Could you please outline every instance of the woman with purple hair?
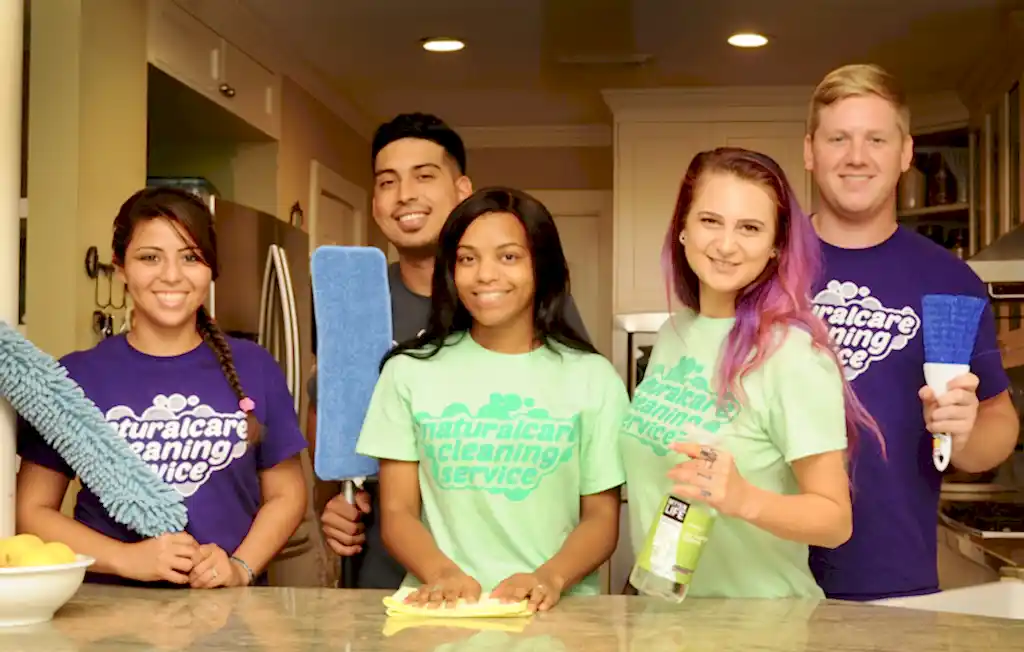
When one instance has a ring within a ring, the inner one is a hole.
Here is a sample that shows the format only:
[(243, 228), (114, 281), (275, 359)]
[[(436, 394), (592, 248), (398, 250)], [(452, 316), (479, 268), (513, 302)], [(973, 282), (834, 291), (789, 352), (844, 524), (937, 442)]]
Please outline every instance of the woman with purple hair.
[(823, 597), (808, 567), (808, 546), (838, 547), (852, 534), (851, 496), (847, 462), (860, 424), (877, 434), (878, 430), (847, 385), (823, 324), (813, 313), (809, 292), (819, 270), (819, 243), (778, 163), (763, 154), (737, 148), (722, 148), (697, 154), (685, 174), (662, 254), (670, 287), (682, 306), (661, 328), (644, 378), (636, 391), (620, 444), (626, 470), (630, 509), (630, 530), (634, 550), (640, 551), (650, 528), (661, 516), (659, 506), (666, 494), (710, 507), (719, 514), (693, 575), (680, 580), (686, 595), (725, 597)]

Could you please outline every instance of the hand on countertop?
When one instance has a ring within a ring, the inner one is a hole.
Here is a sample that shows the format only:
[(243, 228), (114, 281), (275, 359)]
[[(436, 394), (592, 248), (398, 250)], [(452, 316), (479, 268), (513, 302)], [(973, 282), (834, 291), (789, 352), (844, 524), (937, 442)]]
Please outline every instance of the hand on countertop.
[(241, 567), (231, 561), (227, 553), (216, 544), (205, 544), (198, 547), (193, 559), (194, 565), (189, 577), (190, 586), (197, 589), (210, 588), (247, 586), (249, 577)]
[(434, 581), (421, 587), (406, 597), (405, 602), (417, 606), (437, 608), (443, 605), (454, 607), (459, 599), (464, 599), (472, 604), (480, 600), (482, 589), (478, 581), (464, 573), (461, 569), (454, 568), (443, 573)]
[(519, 602), (527, 599), (530, 611), (547, 611), (559, 602), (563, 588), (561, 581), (548, 575), (540, 570), (533, 573), (517, 573), (505, 579), (490, 593), (490, 597), (498, 599), (504, 602)]
[(174, 533), (163, 535), (136, 543), (125, 545), (125, 552), (119, 574), (130, 579), (148, 582), (164, 580), (178, 584), (187, 584), (194, 564), (193, 560), (200, 547), (193, 537), (186, 533)]

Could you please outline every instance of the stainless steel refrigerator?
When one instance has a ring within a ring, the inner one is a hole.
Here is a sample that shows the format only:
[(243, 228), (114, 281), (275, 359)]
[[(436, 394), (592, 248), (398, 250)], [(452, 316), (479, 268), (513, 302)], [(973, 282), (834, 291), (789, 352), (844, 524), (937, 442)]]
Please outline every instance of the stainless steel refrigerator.
[(219, 260), (219, 277), (212, 285), (207, 305), (221, 329), (228, 335), (257, 342), (272, 354), (283, 370), (298, 414), (311, 360), (303, 360), (303, 351), (309, 351), (310, 326), (312, 319), (309, 240), (306, 232), (270, 214), (220, 198), (200, 179), (150, 178), (149, 185), (169, 185), (188, 189), (209, 204), (214, 216)]

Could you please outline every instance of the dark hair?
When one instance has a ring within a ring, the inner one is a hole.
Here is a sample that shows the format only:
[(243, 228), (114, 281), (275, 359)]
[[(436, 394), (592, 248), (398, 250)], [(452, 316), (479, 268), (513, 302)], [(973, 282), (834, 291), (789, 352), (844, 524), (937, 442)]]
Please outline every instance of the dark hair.
[[(181, 227), (195, 243), (202, 261), (211, 271), (211, 280), (216, 281), (218, 274), (217, 244), (213, 216), (205, 203), (188, 191), (165, 187), (150, 187), (137, 192), (123, 203), (114, 220), (112, 242), (113, 264), (124, 268), (126, 252), (136, 227), (139, 223), (154, 219), (166, 219)], [(215, 353), (225, 378), (240, 401), (247, 397), (234, 364), (231, 348), (225, 336), (207, 310), (202, 304), (196, 313), (196, 329)], [(260, 440), (260, 426), (252, 411), (247, 416), (247, 440), (254, 445)]]
[(459, 298), (454, 279), (458, 247), (466, 230), (478, 217), (493, 213), (508, 213), (516, 216), (524, 226), (532, 261), (535, 284), (533, 325), (538, 339), (553, 350), (552, 341), (572, 349), (588, 353), (597, 353), (596, 349), (566, 321), (565, 312), (570, 293), (569, 270), (554, 220), (545, 206), (527, 193), (511, 188), (494, 187), (477, 190), (454, 208), (441, 230), (432, 278), (431, 308), (427, 327), (419, 337), (399, 344), (385, 355), (380, 368), (391, 358), (402, 353), (422, 360), (431, 357), (448, 343), (450, 336), (469, 331), (474, 320)]
[(460, 136), (438, 117), (430, 114), (418, 113), (407, 113), (399, 115), (378, 127), (372, 139), (371, 152), (371, 164), (376, 161), (376, 157), (383, 148), (396, 141), (405, 138), (413, 138), (431, 141), (442, 147), (455, 163), (461, 176), (466, 174), (467, 159), (464, 144)]

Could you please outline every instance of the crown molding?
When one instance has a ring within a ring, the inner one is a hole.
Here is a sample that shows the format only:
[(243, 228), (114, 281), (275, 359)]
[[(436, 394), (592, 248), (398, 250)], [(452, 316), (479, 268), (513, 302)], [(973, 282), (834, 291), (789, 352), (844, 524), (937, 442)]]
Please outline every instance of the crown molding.
[[(612, 112), (616, 123), (669, 122), (719, 122), (740, 121), (763, 122), (806, 122), (813, 87), (785, 86), (770, 87), (751, 86), (747, 87), (653, 88), (649, 89), (608, 89), (601, 92), (605, 102)], [(935, 93), (912, 95), (908, 97), (914, 130), (931, 129), (967, 122), (968, 112), (955, 90)]]
[(969, 120), (969, 111), (956, 91), (951, 90), (930, 94), (912, 95), (907, 99), (911, 112), (911, 124), (912, 132), (919, 133), (966, 125)]
[(370, 140), (377, 123), (345, 96), (339, 89), (335, 88), (315, 66), (292, 50), (273, 28), (241, 0), (212, 2), (196, 0), (174, 0), (177, 4), (262, 65), (279, 75), (286, 76), (324, 105), (363, 138)]
[(582, 125), (501, 126), (484, 126), (454, 127), (462, 138), (467, 149), (562, 147), (612, 147), (612, 126), (603, 124), (586, 124)]

